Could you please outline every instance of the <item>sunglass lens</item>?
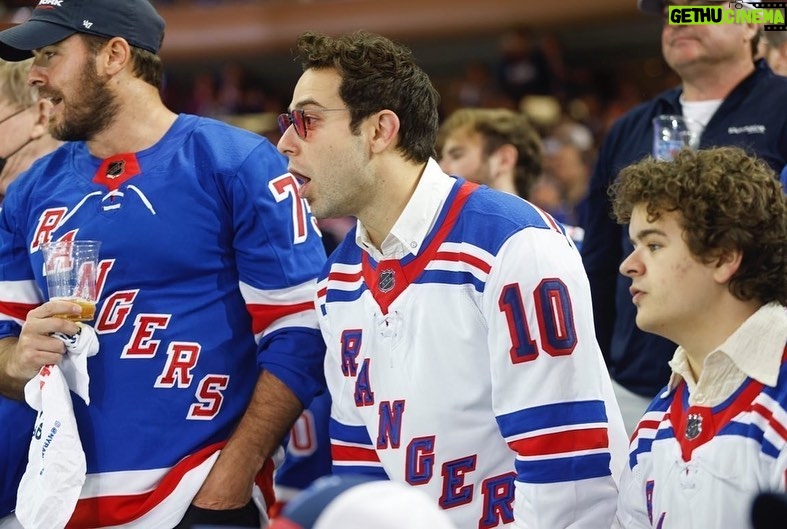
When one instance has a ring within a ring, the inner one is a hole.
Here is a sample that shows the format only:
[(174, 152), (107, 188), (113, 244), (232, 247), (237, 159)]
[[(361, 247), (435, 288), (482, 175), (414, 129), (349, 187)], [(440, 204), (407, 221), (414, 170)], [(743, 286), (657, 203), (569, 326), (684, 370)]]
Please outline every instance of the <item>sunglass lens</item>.
[(306, 130), (305, 119), (303, 110), (293, 110), (291, 113), (292, 122), (297, 134), (303, 139), (307, 138), (306, 137)]
[(283, 113), (278, 116), (278, 125), (281, 133), (284, 134), (292, 122), (288, 113)]

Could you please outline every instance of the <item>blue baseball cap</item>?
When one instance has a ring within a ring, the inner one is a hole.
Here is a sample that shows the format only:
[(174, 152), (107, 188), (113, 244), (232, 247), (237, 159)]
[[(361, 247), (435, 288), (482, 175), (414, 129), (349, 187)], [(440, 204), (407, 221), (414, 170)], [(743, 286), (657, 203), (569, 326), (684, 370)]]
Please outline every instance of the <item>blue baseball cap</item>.
[(131, 45), (158, 54), (163, 40), (165, 26), (165, 22), (148, 0), (40, 0), (30, 18), (25, 22), (0, 32), (0, 58), (9, 61), (19, 61), (32, 57), (32, 51), (59, 42), (76, 33), (84, 33), (108, 38), (119, 37), (123, 38)]

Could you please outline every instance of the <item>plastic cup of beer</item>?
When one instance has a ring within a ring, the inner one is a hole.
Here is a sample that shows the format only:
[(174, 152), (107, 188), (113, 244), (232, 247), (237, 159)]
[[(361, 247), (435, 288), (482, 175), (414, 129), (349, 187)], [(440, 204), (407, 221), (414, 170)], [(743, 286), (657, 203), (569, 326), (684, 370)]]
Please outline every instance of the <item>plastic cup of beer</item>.
[(660, 115), (655, 117), (652, 121), (654, 133), (653, 148), (653, 156), (658, 160), (670, 161), (683, 147), (696, 148), (699, 142), (702, 126), (680, 115)]
[(98, 258), (100, 241), (90, 240), (75, 240), (71, 241), (55, 241), (42, 244), (42, 249), (49, 300), (64, 300), (78, 304), (82, 309), (81, 313), (58, 316), (73, 321), (89, 321), (94, 318), (97, 299), (97, 289), (96, 282), (98, 267)]

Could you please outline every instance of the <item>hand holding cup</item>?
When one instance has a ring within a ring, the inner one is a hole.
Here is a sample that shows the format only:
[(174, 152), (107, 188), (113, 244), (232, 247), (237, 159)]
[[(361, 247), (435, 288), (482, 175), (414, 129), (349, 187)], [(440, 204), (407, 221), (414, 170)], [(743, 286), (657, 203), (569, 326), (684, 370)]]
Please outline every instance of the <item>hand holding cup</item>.
[(75, 321), (89, 321), (94, 318), (97, 299), (97, 291), (96, 280), (98, 268), (98, 257), (100, 241), (84, 240), (56, 241), (45, 243), (41, 247), (43, 253), (49, 300), (63, 300), (78, 304), (82, 309), (79, 314), (60, 314), (56, 316)]

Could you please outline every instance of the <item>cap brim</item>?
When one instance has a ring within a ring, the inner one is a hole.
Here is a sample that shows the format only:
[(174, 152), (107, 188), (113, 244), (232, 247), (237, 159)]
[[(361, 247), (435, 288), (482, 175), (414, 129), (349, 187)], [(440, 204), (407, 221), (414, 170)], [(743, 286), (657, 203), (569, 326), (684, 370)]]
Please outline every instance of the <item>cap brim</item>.
[(44, 21), (29, 20), (23, 23), (0, 32), (0, 58), (9, 61), (19, 61), (32, 57), (32, 51), (58, 42), (75, 33), (74, 29)]

